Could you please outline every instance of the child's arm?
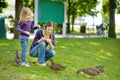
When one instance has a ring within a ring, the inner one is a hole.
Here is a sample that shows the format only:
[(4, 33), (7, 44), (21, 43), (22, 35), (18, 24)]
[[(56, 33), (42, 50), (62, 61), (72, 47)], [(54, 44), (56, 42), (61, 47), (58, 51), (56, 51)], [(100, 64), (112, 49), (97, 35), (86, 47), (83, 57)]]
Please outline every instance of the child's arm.
[(35, 26), (31, 25), (31, 26), (33, 30), (38, 29), (40, 29), (41, 26), (39, 25)]
[(17, 29), (20, 33), (24, 33), (25, 31), (22, 29), (21, 28), (20, 24), (19, 26), (18, 24)]
[(21, 30), (21, 25), (22, 27), (24, 23), (22, 21), (20, 22), (19, 23), (17, 27), (17, 30), (21, 33), (28, 35), (30, 35), (30, 32), (26, 31), (22, 29)]

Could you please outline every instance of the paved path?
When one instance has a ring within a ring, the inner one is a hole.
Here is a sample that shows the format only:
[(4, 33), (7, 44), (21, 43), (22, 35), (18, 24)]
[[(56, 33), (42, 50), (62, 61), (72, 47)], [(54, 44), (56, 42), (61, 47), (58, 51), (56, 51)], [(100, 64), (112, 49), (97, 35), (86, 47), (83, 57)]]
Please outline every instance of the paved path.
[[(67, 38), (100, 38), (104, 37), (107, 38), (109, 36), (107, 35), (103, 36), (91, 35), (86, 35), (88, 34), (84, 35), (86, 34), (82, 35), (77, 35), (69, 34), (71, 35), (66, 35)], [(59, 34), (56, 34), (56, 38), (63, 38), (63, 36)], [(120, 38), (120, 35), (115, 36), (118, 38)]]
[[(91, 35), (84, 34), (82, 35), (78, 35), (68, 34), (67, 33), (66, 38), (100, 38), (104, 36)], [(14, 36), (15, 35), (11, 33), (7, 33), (7, 39), (12, 39)], [(60, 34), (55, 34), (56, 38), (65, 38)], [(31, 34), (30, 37), (30, 39), (33, 39), (34, 38), (34, 34)], [(103, 37), (107, 38), (109, 36), (106, 35)], [(120, 35), (117, 35), (117, 38), (120, 38)]]
[[(103, 38), (101, 37), (107, 38), (109, 36), (107, 35), (103, 36), (91, 35), (84, 35), (86, 34), (82, 35), (78, 35), (68, 34), (67, 33), (66, 38)], [(55, 34), (56, 38), (64, 38), (63, 35), (59, 34)], [(34, 38), (34, 35), (31, 35), (30, 37), (31, 39)], [(120, 38), (120, 35), (117, 35), (117, 38)]]

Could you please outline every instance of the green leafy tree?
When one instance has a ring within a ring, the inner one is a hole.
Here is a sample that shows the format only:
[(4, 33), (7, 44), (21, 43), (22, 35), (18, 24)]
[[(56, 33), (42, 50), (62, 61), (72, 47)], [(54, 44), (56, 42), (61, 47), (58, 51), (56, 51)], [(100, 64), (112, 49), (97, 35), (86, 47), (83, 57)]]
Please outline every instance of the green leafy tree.
[(8, 5), (8, 3), (4, 0), (0, 0), (0, 12), (1, 14), (4, 7), (5, 9)]
[[(84, 16), (86, 14), (90, 14), (91, 10), (94, 9), (95, 9), (96, 5), (97, 7), (98, 1), (96, 0), (66, 0), (67, 2), (67, 21), (68, 21), (67, 25), (68, 23), (67, 28), (67, 32), (70, 33), (70, 21), (73, 21), (72, 22), (72, 32), (74, 30), (73, 25), (74, 25), (74, 21), (77, 16)], [(89, 4), (88, 5), (88, 3), (89, 3)], [(71, 19), (72, 20), (70, 20), (70, 19)]]
[[(93, 10), (96, 6), (98, 1), (96, 0), (50, 0), (53, 1), (62, 2), (66, 2), (67, 14), (67, 33), (70, 33), (70, 19), (72, 21), (72, 25), (74, 25), (74, 21), (77, 16), (82, 16), (86, 14), (89, 14), (92, 8)], [(19, 12), (16, 11), (15, 28), (17, 26), (19, 19), (18, 17), (21, 10), (21, 7), (24, 6), (30, 7), (34, 12), (34, 0), (16, 0), (16, 10), (18, 10)], [(19, 33), (15, 32), (14, 31), (15, 34), (15, 38), (19, 37), (18, 36), (17, 34)], [(72, 29), (73, 30), (74, 30), (73, 26)], [(13, 30), (15, 31), (17, 30)]]
[(108, 8), (109, 1), (107, 0), (103, 0), (102, 5), (102, 12), (101, 10), (102, 15), (102, 19), (103, 23), (107, 25), (108, 27), (109, 25), (109, 6)]
[(15, 27), (13, 31), (14, 33), (14, 38), (18, 38), (19, 33), (18, 32), (16, 29), (17, 26), (19, 21), (20, 12), (23, 6), (31, 8), (32, 11), (34, 11), (34, 0), (16, 0), (15, 3), (15, 21), (14, 25)]
[(23, 6), (28, 7), (33, 11), (34, 11), (34, 0), (23, 0)]
[[(109, 26), (108, 37), (111, 38), (116, 38), (115, 27), (115, 11), (117, 8), (117, 13), (119, 13), (120, 10), (119, 9), (119, 5), (115, 4), (120, 2), (119, 0), (103, 0), (102, 10), (103, 16), (103, 21), (105, 21)], [(107, 22), (107, 20), (108, 18), (109, 20), (108, 21), (110, 22)], [(118, 6), (118, 7), (117, 7), (117, 6)]]
[(116, 38), (115, 27), (115, 14), (116, 4), (116, 0), (109, 0), (109, 29), (108, 36), (111, 38)]
[(72, 29), (73, 32), (74, 30), (74, 21), (77, 16), (77, 11), (78, 13), (77, 8), (78, 5), (76, 5), (76, 2), (73, 2), (71, 5), (72, 8), (70, 12), (71, 16)]
[(14, 26), (15, 26), (13, 31), (14, 35), (14, 38), (18, 38), (19, 33), (18, 32), (16, 29), (17, 26), (19, 21), (20, 12), (23, 6), (22, 0), (15, 0), (15, 21)]
[(119, 13), (120, 15), (120, 0), (116, 0), (116, 5), (117, 11), (116, 9), (118, 15)]
[(84, 16), (85, 14), (89, 14), (93, 8), (94, 10), (98, 3), (98, 0), (53, 0), (51, 1), (65, 2), (66, 2), (67, 14), (67, 33), (68, 33), (72, 32), (70, 30), (70, 23), (72, 23), (72, 31), (74, 31), (74, 27), (73, 24), (74, 26), (74, 21), (77, 16)]

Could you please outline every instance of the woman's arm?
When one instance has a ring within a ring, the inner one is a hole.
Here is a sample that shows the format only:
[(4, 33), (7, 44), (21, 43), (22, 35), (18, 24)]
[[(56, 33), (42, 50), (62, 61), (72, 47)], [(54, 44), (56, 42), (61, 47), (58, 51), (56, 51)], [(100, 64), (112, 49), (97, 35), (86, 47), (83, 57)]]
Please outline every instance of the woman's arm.
[(45, 41), (46, 39), (47, 38), (41, 37), (38, 41), (38, 43), (42, 41)]
[(53, 50), (55, 47), (52, 43), (51, 39), (46, 39), (46, 42), (48, 42), (50, 46), (51, 47), (49, 48)]
[(52, 50), (55, 49), (55, 36), (56, 35), (52, 34), (52, 40), (50, 39), (45, 40), (49, 43), (50, 47)]
[(51, 41), (50, 46), (50, 47), (52, 50), (56, 48), (55, 47), (52, 43)]
[(34, 39), (33, 44), (36, 45), (40, 42), (43, 40), (40, 38), (42, 38), (41, 34), (41, 30), (38, 30), (35, 35)]

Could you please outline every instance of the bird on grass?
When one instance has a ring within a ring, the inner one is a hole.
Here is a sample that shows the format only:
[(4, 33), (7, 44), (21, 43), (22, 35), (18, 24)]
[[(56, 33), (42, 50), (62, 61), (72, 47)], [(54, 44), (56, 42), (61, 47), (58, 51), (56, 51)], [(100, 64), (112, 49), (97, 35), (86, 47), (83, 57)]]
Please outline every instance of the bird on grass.
[(20, 65), (22, 63), (21, 59), (18, 54), (19, 51), (17, 49), (16, 54), (14, 59), (15, 65)]
[(67, 69), (65, 68), (67, 67), (60, 65), (62, 64), (58, 64), (54, 63), (53, 59), (48, 60), (50, 61), (49, 68), (55, 71), (56, 72), (63, 70)]
[(102, 74), (104, 71), (104, 65), (102, 66), (96, 66), (96, 67)]
[(77, 72), (78, 75), (81, 71), (82, 72), (90, 76), (91, 77), (95, 77), (93, 76), (99, 75), (104, 72), (104, 66), (97, 66), (93, 68), (81, 69), (80, 68)]

